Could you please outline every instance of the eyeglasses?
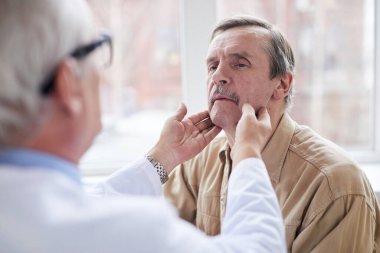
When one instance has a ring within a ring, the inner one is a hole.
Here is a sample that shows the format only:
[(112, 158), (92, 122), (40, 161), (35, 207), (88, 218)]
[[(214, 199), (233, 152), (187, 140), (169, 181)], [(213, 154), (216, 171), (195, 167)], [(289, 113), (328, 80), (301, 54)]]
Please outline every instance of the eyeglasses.
[[(81, 46), (76, 49), (70, 53), (70, 56), (78, 60), (80, 60), (84, 58), (91, 53), (96, 49), (97, 55), (96, 54), (97, 59), (102, 65), (102, 67), (107, 67), (111, 65), (113, 57), (113, 50), (112, 37), (107, 34), (102, 34), (100, 38), (87, 45)], [(54, 72), (41, 87), (40, 90), (41, 95), (46, 96), (52, 93), (54, 89), (55, 83), (55, 77), (56, 73)]]

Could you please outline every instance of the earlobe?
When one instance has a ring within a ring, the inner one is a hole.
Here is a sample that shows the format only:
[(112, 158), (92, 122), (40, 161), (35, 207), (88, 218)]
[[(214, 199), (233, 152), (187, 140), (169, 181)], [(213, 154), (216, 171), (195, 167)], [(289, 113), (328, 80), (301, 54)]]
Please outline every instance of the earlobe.
[(54, 97), (64, 112), (71, 116), (77, 116), (81, 114), (83, 107), (82, 99), (82, 95), (80, 90), (80, 86), (78, 83), (77, 66), (76, 62), (70, 59), (65, 59), (58, 65), (56, 76)]
[(276, 100), (284, 99), (289, 93), (292, 83), (293, 76), (289, 73), (288, 73), (283, 76), (284, 77), (279, 78), (278, 83), (277, 83), (272, 95), (272, 98)]

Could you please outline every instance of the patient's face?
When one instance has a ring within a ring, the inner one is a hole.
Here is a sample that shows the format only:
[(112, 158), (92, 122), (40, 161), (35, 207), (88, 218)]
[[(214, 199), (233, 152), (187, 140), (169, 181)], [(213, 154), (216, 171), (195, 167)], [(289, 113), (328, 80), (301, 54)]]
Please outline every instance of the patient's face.
[(250, 103), (256, 110), (262, 106), (266, 106), (273, 92), (276, 83), (270, 79), (270, 64), (269, 57), (265, 49), (267, 40), (268, 31), (258, 27), (251, 26), (234, 28), (220, 33), (213, 39), (209, 46), (207, 60), (208, 80), (208, 105), (211, 118), (214, 124), (226, 130), (234, 129), (241, 116), (241, 108), (244, 103)]

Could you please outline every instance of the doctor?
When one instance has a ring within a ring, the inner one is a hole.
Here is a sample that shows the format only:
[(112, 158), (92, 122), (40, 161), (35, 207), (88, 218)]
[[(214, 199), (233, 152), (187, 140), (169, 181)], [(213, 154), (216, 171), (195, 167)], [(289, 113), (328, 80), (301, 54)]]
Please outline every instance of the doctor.
[[(202, 112), (185, 119), (186, 109), (182, 104), (175, 115), (167, 120), (158, 142), (146, 155), (113, 175), (95, 189), (100, 197), (90, 196), (84, 193), (77, 167), (78, 162), (100, 130), (99, 85), (104, 64), (110, 63), (112, 52), (112, 40), (110, 36), (96, 34), (88, 7), (84, 0), (1, 0), (0, 5), (0, 224), (0, 252), (14, 253), (25, 252), (82, 252), (285, 252), (284, 230), (280, 210), (260, 154), (271, 130), (269, 115), (264, 108), (259, 111), (257, 119), (253, 108), (248, 105), (243, 105), (243, 115), (239, 122), (233, 153), (235, 164), (229, 183), (227, 210), (223, 220), (221, 236), (208, 237), (191, 225), (179, 219), (173, 208), (162, 199), (161, 185), (175, 166), (197, 154), (219, 133), (220, 129), (212, 125), (207, 112)], [(110, 47), (110, 57), (104, 63), (97, 55), (101, 46)]]

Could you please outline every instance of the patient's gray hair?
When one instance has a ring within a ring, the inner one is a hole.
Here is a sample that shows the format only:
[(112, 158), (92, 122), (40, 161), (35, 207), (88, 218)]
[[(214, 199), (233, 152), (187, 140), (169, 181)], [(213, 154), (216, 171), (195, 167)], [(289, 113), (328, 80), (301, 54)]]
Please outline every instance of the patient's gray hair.
[[(269, 42), (266, 48), (268, 54), (270, 59), (271, 69), (271, 74), (270, 78), (274, 78), (278, 76), (283, 76), (287, 73), (294, 75), (295, 61), (292, 49), (289, 43), (278, 29), (266, 20), (259, 19), (251, 16), (246, 15), (242, 15), (229, 18), (225, 19), (219, 22), (214, 29), (212, 33), (211, 40), (218, 34), (230, 29), (238, 27), (251, 26), (255, 26), (263, 28), (269, 31)], [(289, 109), (291, 106), (293, 95), (293, 84), (290, 88), (288, 95), (285, 99), (286, 107)]]
[(61, 60), (88, 38), (92, 25), (91, 16), (85, 2), (80, 0), (0, 0), (0, 7), (0, 136), (0, 147), (16, 144), (33, 131), (43, 119), (43, 112), (46, 106), (48, 98), (44, 98), (39, 92), (40, 87), (53, 72)]

